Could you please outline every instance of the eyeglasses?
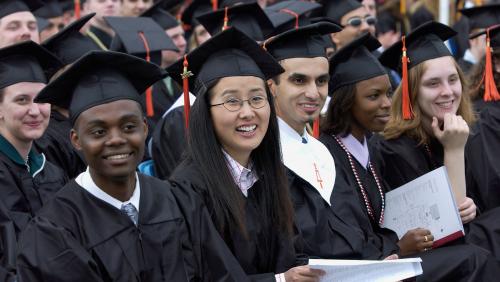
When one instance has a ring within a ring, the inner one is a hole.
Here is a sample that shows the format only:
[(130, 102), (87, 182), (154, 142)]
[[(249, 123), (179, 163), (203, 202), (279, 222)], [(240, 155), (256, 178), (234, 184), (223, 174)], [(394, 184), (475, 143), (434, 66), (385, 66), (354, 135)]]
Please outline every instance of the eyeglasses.
[(224, 102), (223, 103), (213, 104), (209, 105), (212, 106), (210, 107), (223, 105), (228, 111), (233, 112), (239, 111), (243, 106), (244, 102), (248, 102), (249, 106), (253, 108), (254, 109), (259, 109), (263, 107), (267, 104), (267, 98), (263, 96), (254, 96), (249, 99), (245, 100), (243, 100), (235, 98), (231, 98)]
[(359, 17), (353, 17), (346, 21), (348, 22), (345, 24), (356, 28), (361, 26), (363, 21), (367, 22), (365, 23), (371, 26), (376, 24), (377, 23), (377, 19), (373, 16), (367, 16), (363, 18)]

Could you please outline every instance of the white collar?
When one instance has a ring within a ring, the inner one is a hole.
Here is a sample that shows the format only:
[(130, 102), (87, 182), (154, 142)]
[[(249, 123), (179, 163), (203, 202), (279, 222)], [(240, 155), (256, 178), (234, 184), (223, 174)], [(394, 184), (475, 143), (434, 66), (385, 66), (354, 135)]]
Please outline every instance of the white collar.
[(83, 172), (76, 177), (75, 180), (78, 184), (94, 196), (103, 201), (111, 205), (120, 210), (121, 210), (122, 206), (130, 203), (136, 208), (139, 213), (140, 193), (140, 185), (139, 180), (137, 172), (135, 176), (136, 180), (136, 183), (134, 191), (130, 199), (124, 202), (122, 202), (108, 194), (96, 185), (91, 176), (89, 172), (89, 167), (87, 167), (86, 171)]
[(253, 169), (253, 163), (250, 161), (247, 168), (241, 165), (224, 150), (222, 148), (222, 151), (227, 161), (227, 164), (234, 181), (245, 197), (249, 196), (248, 195), (248, 190), (254, 185), (258, 178)]
[(351, 134), (350, 134), (345, 137), (338, 136), (346, 147), (347, 149), (365, 169), (366, 168), (368, 167), (369, 157), (369, 152), (366, 137), (364, 137), (363, 143), (360, 143), (358, 139), (357, 139)]
[[(164, 113), (162, 117), (164, 118), (169, 112), (178, 107), (183, 107), (184, 105), (184, 97), (182, 93), (181, 94), (170, 108)], [(195, 97), (190, 91), (189, 93), (189, 97), (190, 105), (192, 106), (196, 99), (196, 95)]]
[(471, 49), (467, 49), (464, 54), (463, 59), (464, 60), (469, 62), (473, 64), (476, 64), (478, 60), (475, 57), (470, 50)]
[[(325, 201), (331, 206), (330, 199), (334, 186), (336, 173), (335, 168), (335, 164), (332, 156), (326, 147), (320, 142), (308, 134), (304, 127), (304, 134), (302, 137), (286, 123), (282, 119), (278, 118), (278, 122), (280, 131), (280, 137), (283, 160), (285, 166), (307, 182), (318, 191)], [(309, 141), (306, 143), (302, 143), (303, 136)]]

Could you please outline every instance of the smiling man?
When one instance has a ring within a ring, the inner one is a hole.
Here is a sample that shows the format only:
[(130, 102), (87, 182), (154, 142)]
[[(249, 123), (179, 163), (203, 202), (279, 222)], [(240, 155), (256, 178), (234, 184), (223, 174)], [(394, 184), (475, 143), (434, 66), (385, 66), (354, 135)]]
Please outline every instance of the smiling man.
[(42, 6), (42, 3), (36, 0), (8, 0), (6, 1), (2, 1), (0, 5), (0, 48), (2, 48), (19, 42), (31, 40), (37, 43), (40, 43), (36, 19), (32, 12), (34, 10)]
[(136, 167), (143, 157), (145, 139), (148, 131), (139, 96), (152, 84), (166, 75), (165, 71), (153, 64), (126, 54), (108, 51), (92, 51), (77, 61), (61, 75), (50, 83), (37, 97), (37, 101), (54, 104), (69, 109), (72, 127), (71, 138), (74, 147), (81, 151), (89, 165), (87, 170), (68, 183), (27, 228), (19, 247), (18, 276), (21, 281), (209, 281), (245, 281), (245, 275), (211, 223), (210, 217), (206, 209), (196, 197), (188, 198), (189, 195), (175, 196), (171, 185), (154, 178), (136, 173)]

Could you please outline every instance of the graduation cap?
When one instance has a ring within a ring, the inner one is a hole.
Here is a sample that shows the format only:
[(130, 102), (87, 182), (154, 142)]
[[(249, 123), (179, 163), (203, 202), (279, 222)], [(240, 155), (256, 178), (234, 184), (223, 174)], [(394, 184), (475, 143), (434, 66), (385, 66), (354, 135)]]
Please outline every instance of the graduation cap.
[(142, 59), (127, 54), (110, 51), (92, 51), (78, 60), (70, 67), (58, 77), (48, 84), (38, 95), (34, 101), (38, 103), (49, 103), (65, 109), (69, 109), (71, 125), (74, 125), (76, 120), (81, 113), (90, 108), (115, 101), (127, 99), (136, 101), (141, 105), (141, 99), (140, 95), (155, 82), (165, 77), (166, 73), (163, 69)]
[(190, 30), (194, 27), (200, 24), (196, 19), (196, 17), (209, 12), (212, 11), (212, 7), (209, 1), (207, 0), (193, 0), (189, 6), (184, 10), (181, 16), (181, 20), (184, 28), (186, 30)]
[(213, 6), (219, 8), (230, 7), (243, 4), (257, 3), (257, 0), (221, 0), (219, 1), (215, 0), (211, 0)]
[(451, 28), (438, 22), (430, 21), (418, 27), (413, 31), (394, 44), (382, 53), (379, 59), (382, 64), (389, 68), (397, 71), (401, 70), (402, 76), (402, 90), (403, 119), (412, 119), (413, 115), (409, 99), (408, 80), (407, 74), (408, 70), (421, 63), (428, 60), (446, 56), (452, 56), (449, 50), (443, 42), (458, 34)]
[(225, 77), (238, 76), (252, 76), (259, 77), (266, 81), (267, 80), (278, 75), (284, 71), (278, 62), (269, 54), (264, 50), (251, 38), (241, 31), (233, 27), (222, 32), (213, 37), (188, 54), (182, 59), (176, 62), (167, 68), (169, 75), (181, 85), (183, 85), (184, 95), (185, 102), (184, 102), (186, 118), (185, 119), (187, 128), (189, 109), (189, 88), (194, 89), (195, 94), (200, 93), (204, 93), (208, 85), (214, 81)]
[(21, 43), (16, 44), (0, 49), (0, 89), (21, 82), (36, 82), (47, 83), (48, 79), (62, 66), (61, 62), (52, 54), (44, 48), (32, 41), (26, 41)]
[(0, 18), (2, 18), (13, 13), (24, 11), (33, 11), (43, 6), (43, 2), (36, 0), (0, 0)]
[(275, 59), (279, 61), (290, 58), (303, 58), (326, 57), (325, 44), (322, 35), (328, 34), (340, 31), (341, 27), (330, 22), (318, 22), (316, 23), (290, 30), (270, 38), (264, 42), (263, 46)]
[(250, 37), (257, 41), (263, 41), (273, 32), (273, 24), (262, 9), (257, 3), (251, 3), (249, 4), (241, 4), (231, 7), (227, 7), (208, 13), (202, 15), (196, 18), (212, 36), (229, 27), (236, 27)]
[[(459, 11), (469, 19), (469, 31), (479, 29), (483, 30), (489, 27), (500, 23), (500, 4), (492, 4), (488, 5), (483, 5), (465, 9), (462, 9)], [(480, 34), (472, 34), (472, 38), (476, 37)]]
[(290, 29), (295, 28), (306, 25), (311, 23), (306, 15), (309, 13), (322, 7), (320, 4), (312, 2), (301, 1), (291, 0), (286, 0), (288, 1), (279, 2), (264, 9), (268, 17), (273, 24), (274, 28), (273, 34), (278, 34)]
[(141, 13), (140, 17), (147, 17), (151, 18), (157, 23), (165, 30), (173, 28), (179, 25), (180, 25), (179, 21), (169, 13), (162, 8), (163, 2), (164, 1), (159, 1), (147, 10), (142, 14)]
[[(124, 50), (129, 54), (145, 59), (146, 61), (161, 65), (162, 50), (167, 50), (178, 51), (173, 41), (157, 23), (150, 18), (144, 17), (104, 17), (105, 20), (115, 32), (115, 36), (112, 41), (110, 49), (116, 51), (120, 51)], [(146, 92), (146, 110), (148, 118), (154, 116), (152, 93), (152, 88), (148, 88)]]
[[(137, 56), (157, 64), (161, 64), (161, 50), (167, 50), (178, 51), (174, 43), (161, 27), (151, 18), (143, 17), (105, 17), (104, 19), (115, 32), (115, 36), (112, 41), (110, 49), (114, 51), (123, 51), (129, 54)], [(146, 59), (148, 56), (150, 59)]]
[(88, 37), (80, 33), (80, 29), (96, 14), (92, 13), (85, 16), (75, 21), (67, 26), (56, 34), (44, 41), (41, 45), (57, 56), (63, 63), (65, 65), (71, 64), (88, 52), (94, 50), (100, 50), (100, 48)]
[(38, 17), (36, 17), (35, 16), (38, 30), (39, 33), (46, 29), (50, 24), (50, 22), (46, 19)]
[(340, 23), (343, 16), (349, 12), (357, 9), (363, 6), (360, 1), (352, 0), (325, 0), (320, 2), (324, 8), (324, 16), (329, 18), (338, 23)]
[(334, 56), (330, 59), (330, 74), (331, 76), (329, 93), (333, 93), (337, 89), (343, 86), (352, 84), (382, 75), (387, 74), (383, 66), (372, 53), (375, 50), (381, 46), (380, 42), (369, 33), (365, 33), (337, 51)]
[(59, 1), (55, 0), (50, 0), (43, 3), (45, 4), (40, 8), (34, 11), (33, 13), (35, 16), (47, 19), (63, 16), (63, 11)]

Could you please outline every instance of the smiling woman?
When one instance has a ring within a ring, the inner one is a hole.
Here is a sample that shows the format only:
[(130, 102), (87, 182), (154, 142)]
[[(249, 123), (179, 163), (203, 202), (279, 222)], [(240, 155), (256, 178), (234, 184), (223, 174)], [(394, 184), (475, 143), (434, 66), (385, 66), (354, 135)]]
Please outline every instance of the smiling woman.
[[(186, 158), (172, 174), (170, 180), (180, 186), (176, 193), (188, 193), (194, 191), (202, 196), (210, 212), (212, 219), (226, 243), (247, 274), (253, 278), (274, 280), (276, 275), (278, 280), (295, 273), (316, 278), (319, 273), (304, 266), (297, 266), (298, 262), (293, 243), (292, 214), (292, 206), (288, 195), (287, 182), (283, 165), (281, 161), (278, 127), (273, 97), (268, 90), (265, 81), (283, 72), (281, 66), (253, 40), (236, 29), (232, 28), (216, 35), (187, 55), (189, 70), (196, 75), (189, 80), (195, 88), (197, 98), (190, 112), (189, 129), (189, 145)], [(174, 79), (182, 77), (184, 63), (181, 59), (167, 69)]]
[(47, 82), (46, 74), (50, 74), (60, 66), (60, 62), (52, 55), (35, 43), (30, 41), (0, 49), (0, 176), (0, 187), (2, 187), (0, 194), (0, 210), (7, 213), (1, 215), (5, 220), (0, 224), (0, 228), (4, 231), (0, 239), (0, 251), (2, 264), (0, 268), (5, 267), (11, 271), (15, 269), (15, 254), (17, 247), (17, 240), (27, 224), (65, 183), (66, 179), (61, 170), (45, 160), (45, 156), (37, 152), (32, 145), (34, 140), (40, 137), (47, 128), (50, 112), (50, 105), (34, 103), (34, 98)]

